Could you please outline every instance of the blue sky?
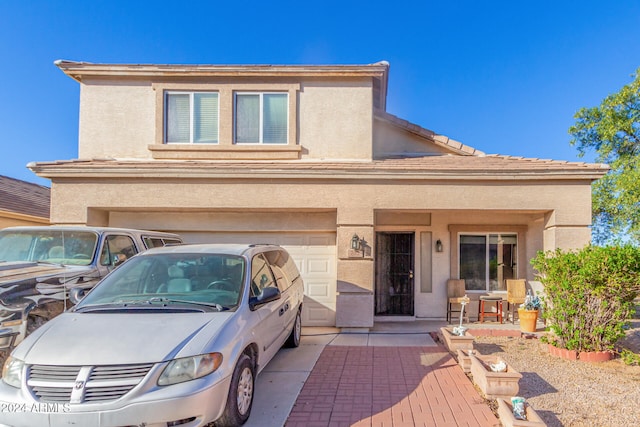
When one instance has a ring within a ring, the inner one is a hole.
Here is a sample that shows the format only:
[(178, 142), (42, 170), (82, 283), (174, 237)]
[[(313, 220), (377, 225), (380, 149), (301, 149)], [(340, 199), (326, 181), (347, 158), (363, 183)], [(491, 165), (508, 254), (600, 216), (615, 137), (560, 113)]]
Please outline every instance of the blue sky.
[(640, 65), (640, 1), (427, 1), (270, 1), (73, 1), (0, 0), (0, 56), (5, 63), (0, 69), (0, 87), (4, 102), (0, 102), (0, 174), (44, 185), (50, 185), (26, 168), (27, 162), (77, 159), (79, 85), (52, 65), (56, 59), (109, 63), (220, 64), (367, 64), (386, 59), (390, 64), (387, 112), (488, 153), (579, 161), (567, 131), (580, 107), (594, 106), (632, 80), (631, 76)]

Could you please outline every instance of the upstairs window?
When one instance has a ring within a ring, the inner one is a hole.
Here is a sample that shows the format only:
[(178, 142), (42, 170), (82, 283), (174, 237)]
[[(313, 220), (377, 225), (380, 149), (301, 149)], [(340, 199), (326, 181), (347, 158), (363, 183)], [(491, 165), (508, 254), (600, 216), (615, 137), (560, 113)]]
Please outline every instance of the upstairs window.
[(218, 93), (214, 92), (167, 92), (165, 99), (165, 143), (218, 143), (219, 125), (219, 110)]
[(287, 144), (288, 140), (288, 93), (235, 93), (235, 143), (271, 144)]

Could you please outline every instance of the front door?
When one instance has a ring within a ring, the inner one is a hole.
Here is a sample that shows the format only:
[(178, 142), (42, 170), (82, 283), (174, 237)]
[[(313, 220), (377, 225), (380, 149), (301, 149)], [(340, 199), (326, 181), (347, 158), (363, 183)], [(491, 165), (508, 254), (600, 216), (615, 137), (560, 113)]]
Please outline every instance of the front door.
[(414, 243), (415, 237), (414, 233), (398, 232), (377, 232), (376, 237), (376, 271), (375, 294), (375, 315), (382, 316), (387, 315), (414, 316)]

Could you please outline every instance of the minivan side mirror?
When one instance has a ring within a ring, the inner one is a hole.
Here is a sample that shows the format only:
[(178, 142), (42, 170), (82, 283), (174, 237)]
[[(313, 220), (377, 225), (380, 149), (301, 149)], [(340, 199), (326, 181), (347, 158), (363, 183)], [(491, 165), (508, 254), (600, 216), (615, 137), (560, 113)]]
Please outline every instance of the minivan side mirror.
[(281, 293), (279, 289), (275, 287), (265, 287), (262, 291), (258, 296), (251, 297), (249, 300), (249, 305), (251, 310), (253, 311), (262, 305), (279, 299), (281, 298)]

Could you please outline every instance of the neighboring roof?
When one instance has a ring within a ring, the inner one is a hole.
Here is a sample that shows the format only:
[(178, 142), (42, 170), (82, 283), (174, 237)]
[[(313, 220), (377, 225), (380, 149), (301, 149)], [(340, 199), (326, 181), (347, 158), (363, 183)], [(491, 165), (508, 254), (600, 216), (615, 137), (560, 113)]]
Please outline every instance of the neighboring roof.
[(26, 215), (44, 218), (48, 219), (50, 215), (50, 188), (20, 180), (0, 175), (0, 210)]
[(459, 181), (464, 180), (557, 180), (562, 179), (595, 180), (606, 174), (609, 169), (608, 165), (579, 162), (572, 162), (496, 155), (476, 156), (444, 155), (430, 155), (421, 157), (394, 158), (369, 161), (314, 161), (308, 160), (282, 161), (148, 160), (111, 159), (77, 160), (32, 163), (28, 166), (39, 175), (47, 178), (80, 176), (87, 177), (130, 177), (235, 178), (291, 178), (336, 179), (420, 179)]
[(389, 66), (389, 62), (381, 61), (373, 64), (353, 65), (228, 65), (180, 64), (102, 64), (61, 60), (57, 60), (53, 63), (70, 77), (81, 83), (85, 77), (124, 77), (128, 78), (187, 77), (287, 77), (295, 76), (306, 77), (369, 77), (373, 78), (377, 107), (384, 110), (386, 106), (386, 102)]

